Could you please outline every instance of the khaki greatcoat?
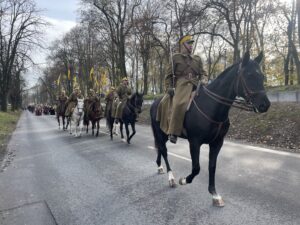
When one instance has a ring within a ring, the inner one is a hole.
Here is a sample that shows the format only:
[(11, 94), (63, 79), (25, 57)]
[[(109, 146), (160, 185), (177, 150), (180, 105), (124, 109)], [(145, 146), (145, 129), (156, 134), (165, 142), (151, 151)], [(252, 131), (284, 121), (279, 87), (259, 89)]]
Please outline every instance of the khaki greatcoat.
[(121, 119), (122, 117), (123, 110), (126, 104), (127, 100), (131, 94), (131, 90), (127, 85), (121, 84), (120, 85), (116, 91), (118, 95), (120, 101), (117, 107), (116, 112), (114, 118)]
[[(173, 56), (173, 69), (171, 64), (165, 77), (165, 88), (166, 92), (169, 88), (175, 87), (175, 94), (172, 99), (169, 95), (165, 95), (158, 107), (157, 121), (160, 121), (160, 127), (165, 133), (179, 136), (182, 134), (184, 118), (187, 108), (189, 100), (191, 93), (196, 87), (200, 79), (202, 83), (207, 83), (207, 72), (203, 69), (203, 65), (200, 57), (196, 55), (187, 55), (179, 53)], [(174, 78), (173, 75), (173, 70), (174, 72)]]
[(72, 92), (72, 93), (66, 102), (67, 106), (66, 112), (65, 115), (67, 117), (71, 116), (72, 113), (78, 102), (77, 98), (77, 94), (74, 92)]

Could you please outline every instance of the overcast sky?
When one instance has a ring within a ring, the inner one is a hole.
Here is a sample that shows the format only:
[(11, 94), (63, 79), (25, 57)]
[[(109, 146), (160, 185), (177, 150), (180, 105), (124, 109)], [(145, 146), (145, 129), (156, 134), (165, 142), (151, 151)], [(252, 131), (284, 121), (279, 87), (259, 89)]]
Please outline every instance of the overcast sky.
[[(37, 4), (37, 8), (41, 9), (43, 10), (42, 15), (51, 25), (47, 30), (44, 39), (48, 46), (56, 39), (60, 38), (71, 29), (71, 28), (75, 26), (77, 17), (76, 11), (79, 6), (79, 0), (35, 0)], [(35, 68), (31, 68), (29, 72), (26, 75), (27, 83), (29, 87), (33, 86), (37, 81), (38, 78), (41, 74), (41, 70)], [(39, 64), (41, 68), (45, 67), (47, 51), (38, 50), (34, 53), (33, 58), (35, 62)]]

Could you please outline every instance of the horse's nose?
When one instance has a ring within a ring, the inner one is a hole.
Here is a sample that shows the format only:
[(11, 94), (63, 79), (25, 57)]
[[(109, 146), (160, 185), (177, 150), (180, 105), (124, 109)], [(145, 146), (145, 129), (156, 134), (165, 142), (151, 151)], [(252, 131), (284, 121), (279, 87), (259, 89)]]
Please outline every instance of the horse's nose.
[(258, 108), (259, 112), (264, 113), (262, 112), (267, 112), (267, 111), (269, 108), (271, 104), (269, 100), (268, 99), (265, 101), (261, 104), (260, 104)]

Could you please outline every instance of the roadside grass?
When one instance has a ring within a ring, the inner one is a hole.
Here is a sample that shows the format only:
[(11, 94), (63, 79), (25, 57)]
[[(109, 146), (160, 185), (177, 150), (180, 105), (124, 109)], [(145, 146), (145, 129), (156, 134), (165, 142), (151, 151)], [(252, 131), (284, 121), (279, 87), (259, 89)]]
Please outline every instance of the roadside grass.
[(14, 130), (15, 130), (17, 122), (20, 116), (21, 112), (22, 111), (18, 111), (14, 112), (0, 112), (0, 161), (1, 161), (6, 149), (7, 144), (9, 140), (9, 138)]

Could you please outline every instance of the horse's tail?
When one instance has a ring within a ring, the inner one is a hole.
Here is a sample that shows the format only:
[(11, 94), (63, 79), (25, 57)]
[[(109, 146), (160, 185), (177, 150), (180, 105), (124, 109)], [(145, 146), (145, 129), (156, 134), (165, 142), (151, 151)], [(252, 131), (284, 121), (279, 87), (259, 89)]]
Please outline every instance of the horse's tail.
[(163, 139), (167, 139), (167, 135), (160, 129), (160, 122), (158, 121), (156, 121), (156, 117), (158, 108), (158, 106), (162, 98), (157, 98), (152, 104), (150, 110), (151, 125), (153, 133), (154, 138), (154, 142), (156, 150), (158, 151), (159, 147), (158, 145), (163, 145), (166, 141)]

